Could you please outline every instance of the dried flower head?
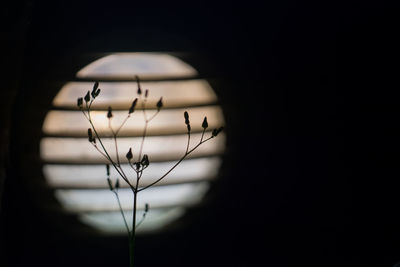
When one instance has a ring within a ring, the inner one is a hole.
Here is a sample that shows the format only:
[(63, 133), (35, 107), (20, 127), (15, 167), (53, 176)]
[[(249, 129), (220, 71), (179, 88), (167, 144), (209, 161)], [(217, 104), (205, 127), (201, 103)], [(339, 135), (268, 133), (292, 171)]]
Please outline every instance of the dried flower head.
[(110, 119), (113, 117), (112, 110), (111, 106), (108, 107), (107, 118)]
[(81, 97), (77, 99), (77, 106), (80, 108), (82, 108), (83, 102), (83, 98)]
[(223, 129), (223, 127), (219, 127), (221, 128), (216, 129), (215, 128), (212, 132), (212, 137), (216, 137)]
[(205, 116), (202, 124), (202, 129), (203, 127), (205, 131), (206, 128), (208, 128), (207, 116), (206, 118)]
[(109, 164), (106, 164), (106, 171), (108, 178), (110, 175), (110, 168)]
[(158, 110), (159, 111), (162, 107), (163, 106), (162, 97), (161, 97), (157, 103), (156, 105)]
[(142, 159), (141, 161), (141, 165), (145, 167), (147, 167), (149, 165), (149, 161), (148, 156), (147, 154), (144, 154)]
[(90, 128), (88, 128), (88, 138), (89, 142), (93, 142), (93, 138), (94, 140), (93, 136), (92, 129)]
[(136, 76), (137, 84), (138, 87), (137, 92), (138, 95), (141, 95), (142, 93), (140, 82), (139, 78), (140, 77)]
[(134, 98), (136, 99), (132, 102), (131, 108), (130, 106), (128, 113), (130, 114), (134, 112), (136, 104), (137, 104), (138, 98)]
[(84, 98), (85, 102), (89, 102), (90, 100), (90, 91), (87, 91), (87, 92)]
[(132, 150), (130, 147), (129, 150), (127, 154), (126, 153), (126, 157), (128, 160), (129, 162), (133, 157)]

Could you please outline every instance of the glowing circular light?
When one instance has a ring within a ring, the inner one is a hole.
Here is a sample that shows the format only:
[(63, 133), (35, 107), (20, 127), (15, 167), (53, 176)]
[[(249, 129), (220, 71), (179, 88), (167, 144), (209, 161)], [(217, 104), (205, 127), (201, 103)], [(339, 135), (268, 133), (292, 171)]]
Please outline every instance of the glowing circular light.
[[(149, 99), (145, 108), (148, 113), (154, 112), (155, 102), (162, 96), (165, 104), (164, 108), (149, 126), (143, 152), (149, 155), (151, 162), (150, 166), (141, 179), (142, 186), (149, 184), (171, 168), (186, 150), (186, 127), (183, 120), (183, 113), (186, 109), (190, 113), (193, 130), (191, 141), (193, 147), (201, 136), (201, 122), (206, 115), (211, 129), (224, 125), (223, 111), (217, 104), (217, 97), (206, 80), (196, 78), (197, 73), (195, 69), (179, 59), (168, 54), (156, 53), (119, 53), (106, 56), (91, 63), (77, 73), (77, 79), (84, 77), (85, 81), (69, 82), (63, 86), (53, 101), (54, 108), (47, 113), (42, 130), (45, 135), (41, 141), (41, 157), (45, 163), (43, 169), (48, 185), (55, 189), (55, 196), (67, 212), (78, 214), (81, 222), (107, 233), (125, 233), (124, 225), (119, 213), (117, 203), (108, 190), (104, 165), (105, 161), (101, 156), (87, 141), (87, 133), (88, 123), (76, 106), (76, 99), (92, 88), (93, 84), (90, 80), (102, 79), (111, 81), (99, 83), (102, 91), (93, 106), (93, 121), (111, 155), (115, 155), (106, 117), (107, 107), (112, 105), (114, 112), (113, 124), (120, 125), (132, 100), (136, 95), (136, 81), (129, 81), (136, 75), (153, 81), (142, 81), (142, 88), (149, 89)], [(159, 184), (144, 191), (138, 197), (139, 213), (143, 212), (144, 203), (149, 203), (151, 208), (149, 214), (137, 232), (146, 232), (158, 230), (183, 215), (188, 207), (199, 204), (209, 188), (209, 181), (216, 177), (221, 163), (220, 156), (225, 148), (225, 136), (222, 134), (203, 145), (184, 161)], [(127, 149), (131, 146), (137, 155), (144, 123), (142, 111), (137, 109), (119, 135), (120, 159), (124, 158)], [(122, 184), (121, 195), (121, 204), (126, 213), (131, 215), (132, 196), (126, 184)], [(122, 162), (122, 167), (128, 170), (128, 162)], [(112, 170), (111, 177), (116, 179), (117, 173)], [(167, 79), (172, 77), (177, 78), (172, 81)]]

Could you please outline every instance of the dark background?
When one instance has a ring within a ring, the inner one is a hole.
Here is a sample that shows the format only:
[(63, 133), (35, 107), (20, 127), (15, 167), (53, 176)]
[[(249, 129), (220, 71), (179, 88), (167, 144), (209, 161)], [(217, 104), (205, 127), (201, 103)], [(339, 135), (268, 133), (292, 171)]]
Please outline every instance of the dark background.
[(128, 266), (127, 242), (124, 238), (93, 235), (80, 230), (73, 220), (59, 213), (47, 213), (39, 203), (33, 176), (40, 172), (40, 165), (36, 164), (42, 119), (56, 91), (47, 90), (46, 84), (68, 80), (97, 53), (125, 51), (153, 51), (184, 52), (190, 56), (187, 61), (212, 83), (220, 99), (226, 117), (227, 151), (219, 180), (215, 185), (206, 204), (190, 212), (181, 226), (161, 234), (138, 238), (137, 266), (313, 266), (392, 266), (400, 260), (399, 171), (400, 154), (399, 99), (399, 7), (389, 2), (286, 1), (267, 1), (263, 4), (246, 0), (239, 3), (194, 1), (182, 3), (143, 1), (118, 2), (20, 1), (1, 8), (2, 73), (1, 78), (1, 229), (0, 266)]

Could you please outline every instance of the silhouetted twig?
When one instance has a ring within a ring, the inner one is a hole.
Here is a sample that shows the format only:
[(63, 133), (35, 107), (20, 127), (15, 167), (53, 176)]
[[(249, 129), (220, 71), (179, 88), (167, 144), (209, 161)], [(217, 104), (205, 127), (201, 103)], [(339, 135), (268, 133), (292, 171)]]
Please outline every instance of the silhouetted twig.
[[(145, 90), (144, 97), (139, 78), (137, 76), (137, 91), (138, 97), (133, 100), (126, 117), (121, 124), (115, 131), (112, 125), (113, 114), (111, 105), (107, 110), (108, 126), (114, 142), (116, 156), (114, 160), (105, 147), (101, 138), (93, 122), (91, 115), (91, 106), (100, 93), (99, 83), (95, 81), (92, 91), (88, 91), (85, 96), (77, 99), (77, 104), (80, 109), (90, 124), (88, 131), (88, 140), (99, 153), (109, 162), (106, 166), (107, 180), (109, 189), (115, 194), (120, 212), (129, 238), (130, 267), (134, 267), (134, 254), (136, 230), (143, 222), (149, 210), (149, 204), (145, 203), (145, 209), (142, 218), (136, 223), (137, 199), (138, 193), (158, 183), (180, 164), (184, 159), (201, 145), (218, 135), (223, 128), (214, 129), (209, 137), (204, 139), (205, 132), (208, 127), (207, 117), (204, 118), (202, 125), (203, 130), (200, 140), (194, 147), (190, 148), (191, 134), (191, 128), (188, 111), (184, 111), (184, 121), (187, 127), (187, 144), (185, 152), (181, 158), (167, 171), (160, 177), (153, 182), (144, 187), (140, 187), (140, 181), (144, 170), (148, 167), (150, 163), (148, 155), (143, 153), (143, 149), (149, 123), (158, 115), (163, 105), (163, 101), (161, 97), (156, 104), (157, 110), (149, 118), (146, 111), (146, 107), (149, 91)], [(129, 165), (136, 173), (135, 177), (129, 178), (123, 170), (119, 154), (118, 139), (118, 135), (120, 131), (134, 112), (138, 102), (141, 102), (141, 108), (144, 118), (145, 125), (144, 126), (137, 161), (132, 162), (133, 158), (132, 148), (129, 149), (126, 155)], [(131, 227), (128, 225), (124, 211), (122, 207), (118, 193), (120, 186), (118, 178), (114, 185), (110, 178), (110, 165), (116, 170), (118, 174), (129, 186), (133, 194), (132, 221)]]

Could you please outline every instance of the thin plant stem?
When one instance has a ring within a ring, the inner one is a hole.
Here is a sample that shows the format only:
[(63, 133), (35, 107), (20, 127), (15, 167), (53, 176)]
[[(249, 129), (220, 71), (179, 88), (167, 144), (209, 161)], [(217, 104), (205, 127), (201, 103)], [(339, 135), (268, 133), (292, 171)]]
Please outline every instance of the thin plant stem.
[(117, 136), (119, 132), (124, 125), (130, 117), (130, 114), (128, 114), (128, 115), (124, 120), (120, 126), (115, 133), (116, 137)]
[(130, 249), (131, 247), (130, 254), (130, 267), (134, 267), (134, 258), (135, 246), (136, 226), (136, 220), (137, 200), (137, 196), (138, 192), (137, 188), (139, 187), (139, 178), (140, 180), (139, 172), (137, 172), (136, 183), (135, 189), (133, 191), (132, 189), (134, 197), (133, 204), (132, 226), (132, 229), (130, 239)]
[(187, 145), (186, 149), (185, 154), (188, 152), (190, 144), (190, 138), (191, 134), (190, 136), (190, 131), (188, 131), (188, 138)]
[(146, 216), (147, 212), (144, 212), (142, 217), (140, 221), (136, 224), (136, 229), (141, 225), (144, 220)]
[(115, 169), (128, 185), (132, 188), (133, 188), (132, 184), (129, 181), (125, 175), (120, 171), (116, 165), (116, 164), (112, 159), (105, 148), (103, 143), (91, 119), (90, 110), (88, 106), (88, 120), (100, 144), (103, 149), (103, 150), (106, 155), (106, 156)]
[(159, 110), (158, 110), (149, 118), (148, 119), (145, 107), (147, 100), (147, 98), (145, 98), (142, 102), (142, 110), (144, 118), (145, 124), (142, 137), (139, 153), (138, 157), (138, 161), (142, 160), (141, 159), (142, 152), (143, 150), (144, 142), (147, 132), (148, 125), (151, 120), (153, 120), (159, 112)]
[(109, 118), (109, 127), (112, 133), (114, 141), (116, 153), (117, 165), (122, 173), (127, 179), (127, 176), (124, 171), (121, 165), (120, 161), (118, 148), (117, 135), (119, 131), (123, 125), (127, 120), (130, 116), (128, 115), (117, 131), (114, 131), (111, 124), (111, 118)]
[(123, 218), (124, 223), (128, 233), (128, 237), (130, 238), (131, 234), (131, 232), (128, 225), (125, 215), (122, 208), (119, 196), (117, 191), (115, 190), (113, 191), (116, 197), (119, 207), (120, 212)]
[(142, 191), (154, 185), (160, 181), (164, 178), (174, 169), (190, 154), (202, 144), (213, 138), (215, 136), (212, 136), (200, 142), (194, 147), (190, 150), (185, 153), (169, 170), (163, 175), (160, 178), (146, 186), (137, 190), (137, 192), (138, 192)]
[(149, 122), (154, 119), (159, 112), (160, 111), (156, 111), (148, 120), (145, 114), (145, 124), (142, 137), (139, 153), (138, 160), (140, 161), (143, 149), (144, 143), (145, 138), (147, 134), (147, 130)]
[(201, 143), (203, 140), (204, 135), (206, 130), (206, 128), (203, 128), (202, 134), (200, 140)]
[(146, 120), (145, 125), (142, 138), (140, 148), (138, 157), (138, 161), (142, 160), (141, 159), (141, 156), (144, 144), (145, 137), (147, 133), (147, 129), (148, 123)]
[(134, 193), (133, 208), (133, 214), (132, 229), (130, 237), (130, 267), (134, 267), (134, 262), (135, 256), (134, 258), (135, 246), (136, 227), (136, 218), (137, 200), (137, 192), (135, 189)]
[[(135, 247), (136, 229), (141, 225), (145, 218), (148, 210), (148, 206), (140, 220), (137, 224), (137, 205), (138, 193), (156, 184), (166, 177), (169, 173), (175, 169), (181, 162), (201, 145), (217, 135), (213, 133), (209, 138), (204, 139), (204, 135), (207, 127), (204, 128), (199, 142), (194, 147), (190, 148), (191, 136), (190, 126), (188, 123), (188, 130), (187, 134), (188, 138), (185, 153), (175, 164), (158, 179), (144, 187), (140, 188), (140, 180), (143, 174), (143, 172), (148, 166), (148, 159), (143, 163), (141, 159), (149, 123), (157, 116), (162, 106), (162, 97), (157, 105), (158, 110), (149, 117), (146, 111), (146, 107), (148, 92), (146, 89), (145, 97), (142, 102), (140, 90), (139, 78), (137, 77), (139, 100), (142, 104), (142, 110), (144, 118), (144, 127), (138, 157), (138, 162), (132, 163), (131, 161), (132, 157), (128, 157), (129, 165), (136, 173), (136, 181), (130, 182), (121, 165), (119, 154), (118, 143), (117, 137), (120, 131), (130, 117), (130, 114), (134, 111), (130, 109), (129, 113), (115, 132), (111, 124), (111, 117), (110, 115), (108, 125), (111, 131), (115, 147), (116, 157), (115, 162), (105, 147), (96, 129), (91, 116), (90, 110), (94, 100), (98, 93), (92, 93), (93, 99), (89, 101), (85, 96), (86, 113), (82, 106), (82, 98), (78, 99), (78, 105), (86, 118), (88, 120), (95, 135), (93, 139), (90, 131), (89, 140), (99, 153), (109, 161), (120, 176), (127, 183), (131, 189), (133, 194), (133, 204), (132, 225), (130, 230), (130, 228), (123, 209), (121, 203), (118, 192), (119, 185), (114, 188), (110, 182), (111, 191), (115, 194), (118, 204), (118, 206), (128, 233), (130, 262), (130, 267), (134, 267), (135, 263)], [(100, 149), (96, 143), (97, 138), (101, 147)], [(109, 180), (109, 166), (107, 166), (108, 178)], [(188, 117), (186, 113), (184, 117)]]

